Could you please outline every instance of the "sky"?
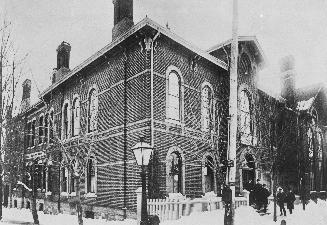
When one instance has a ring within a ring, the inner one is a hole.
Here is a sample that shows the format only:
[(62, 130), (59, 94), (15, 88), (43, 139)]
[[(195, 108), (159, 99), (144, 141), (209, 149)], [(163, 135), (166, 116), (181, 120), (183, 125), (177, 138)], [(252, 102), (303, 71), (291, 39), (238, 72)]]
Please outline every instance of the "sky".
[[(87, 58), (106, 45), (111, 42), (111, 32), (113, 25), (113, 0), (0, 0), (0, 15), (5, 17), (11, 21), (13, 30), (12, 34), (16, 46), (22, 54), (28, 53), (25, 76), (23, 79), (28, 78), (32, 79), (32, 95), (34, 100), (38, 93), (49, 86), (52, 69), (56, 66), (56, 48), (63, 40), (68, 42), (72, 45), (70, 64), (71, 69), (78, 65)], [(256, 35), (267, 59), (267, 67), (260, 72), (260, 85), (271, 90), (278, 91), (280, 86), (279, 73), (279, 61), (281, 57), (292, 54), (295, 58), (297, 74), (297, 86), (299, 87), (314, 83), (327, 81), (327, 46), (326, 42), (327, 30), (327, 0), (239, 0), (239, 35)], [(204, 50), (231, 38), (232, 12), (232, 0), (134, 0), (134, 23), (138, 22), (146, 16), (164, 26), (168, 23), (171, 30), (192, 44)]]

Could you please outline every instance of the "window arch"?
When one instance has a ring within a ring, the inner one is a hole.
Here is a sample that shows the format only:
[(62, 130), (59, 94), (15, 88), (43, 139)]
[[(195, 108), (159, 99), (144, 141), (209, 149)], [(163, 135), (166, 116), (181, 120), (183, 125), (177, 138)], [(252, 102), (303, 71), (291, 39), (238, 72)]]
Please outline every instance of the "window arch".
[(89, 93), (88, 100), (88, 132), (91, 132), (96, 130), (97, 128), (97, 121), (98, 105), (98, 101), (97, 90), (94, 88), (92, 88)]
[(69, 102), (67, 101), (65, 101), (62, 109), (62, 138), (64, 139), (68, 139), (69, 135), (69, 124), (70, 120), (69, 115), (70, 115), (69, 110)]
[(54, 129), (55, 131), (54, 124), (54, 112), (53, 107), (50, 111), (49, 122), (49, 143), (54, 143)]
[(211, 85), (209, 83), (205, 83), (202, 88), (201, 95), (201, 106), (202, 124), (202, 131), (207, 132), (208, 132), (211, 130), (212, 124), (212, 109), (213, 93)]
[(250, 100), (248, 92), (246, 90), (242, 90), (240, 94), (240, 124), (241, 122), (240, 130), (242, 135), (246, 137), (251, 135), (251, 117), (250, 104)]
[(72, 136), (76, 136), (79, 135), (80, 129), (80, 102), (78, 97), (75, 97), (73, 101), (72, 110)]
[(88, 160), (87, 164), (86, 173), (86, 192), (89, 193), (96, 193), (96, 161), (94, 157), (90, 157)]
[(180, 96), (181, 95), (180, 90), (180, 80), (178, 75), (175, 71), (171, 71), (168, 78), (168, 98), (167, 115), (169, 119), (175, 121), (180, 122), (181, 115), (181, 111)]
[(248, 75), (250, 74), (252, 70), (251, 61), (249, 57), (246, 53), (242, 53), (240, 58), (239, 65), (239, 74), (244, 75)]
[(39, 119), (39, 144), (43, 143), (44, 141), (44, 136), (45, 138), (44, 133), (44, 117), (42, 114)]
[(167, 154), (166, 161), (166, 183), (167, 193), (179, 193), (184, 194), (185, 190), (185, 162), (184, 155), (180, 149), (176, 147), (171, 147), (173, 148), (170, 148)]

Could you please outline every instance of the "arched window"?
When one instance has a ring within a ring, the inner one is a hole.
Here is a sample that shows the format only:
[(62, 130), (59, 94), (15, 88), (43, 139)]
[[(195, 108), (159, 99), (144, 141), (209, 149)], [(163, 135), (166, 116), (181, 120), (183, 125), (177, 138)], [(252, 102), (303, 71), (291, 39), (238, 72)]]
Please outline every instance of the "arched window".
[(86, 178), (86, 187), (87, 193), (96, 193), (96, 169), (95, 160), (92, 156), (88, 161), (87, 165)]
[(241, 124), (240, 128), (241, 134), (245, 137), (247, 137), (251, 135), (251, 117), (250, 106), (250, 102), (249, 97), (247, 91), (243, 90), (240, 95), (240, 126)]
[(49, 128), (49, 114), (47, 114), (45, 115), (44, 124), (44, 142), (46, 143), (48, 142)]
[(73, 102), (72, 113), (72, 136), (76, 136), (79, 135), (80, 129), (80, 102), (78, 98), (75, 98)]
[(323, 190), (323, 173), (324, 173), (322, 165), (323, 157), (323, 138), (321, 133), (319, 132), (317, 136), (318, 142), (317, 154), (318, 162), (318, 168), (319, 186), (319, 190)]
[(311, 128), (309, 128), (307, 132), (307, 138), (308, 150), (308, 154), (310, 162), (310, 190), (315, 190), (315, 185), (314, 162), (314, 141), (313, 132)]
[(183, 183), (182, 180), (183, 180), (182, 163), (182, 158), (179, 152), (174, 152), (170, 154), (167, 160), (168, 166), (168, 185), (169, 193), (182, 193), (183, 191), (183, 186), (182, 188)]
[(212, 112), (211, 114), (212, 108), (212, 92), (211, 88), (207, 85), (205, 85), (202, 90), (201, 99), (202, 105), (201, 109), (202, 113), (202, 130), (205, 132), (209, 132), (211, 128), (212, 116)]
[(32, 130), (31, 142), (31, 146), (35, 146), (35, 142), (36, 132), (36, 121), (34, 118), (32, 122), (32, 128), (31, 126)]
[(249, 57), (246, 53), (243, 53), (240, 58), (239, 65), (239, 74), (243, 75), (247, 75), (251, 73), (252, 68), (251, 65), (251, 61)]
[(55, 131), (54, 124), (54, 111), (52, 110), (50, 111), (49, 124), (49, 143), (54, 143), (54, 129)]
[(313, 126), (317, 125), (318, 118), (317, 113), (317, 112), (314, 108), (312, 111), (312, 125), (315, 125)]
[(68, 169), (64, 167), (63, 167), (61, 171), (62, 173), (61, 177), (62, 181), (61, 192), (68, 192)]
[(39, 144), (43, 143), (44, 139), (44, 116), (42, 116), (44, 115), (40, 116), (39, 121)]
[(215, 192), (215, 164), (213, 159), (212, 156), (209, 155), (205, 157), (205, 162), (203, 166), (203, 189), (204, 193), (210, 192), (213, 191)]
[(63, 107), (62, 116), (62, 135), (63, 139), (67, 139), (69, 136), (69, 104), (67, 103), (65, 103)]
[(179, 76), (176, 71), (171, 70), (168, 76), (168, 91), (167, 110), (167, 118), (170, 120), (177, 122), (181, 122), (181, 84)]
[(88, 131), (91, 132), (96, 130), (97, 126), (97, 118), (98, 104), (98, 100), (97, 93), (95, 89), (93, 89), (89, 92), (88, 105), (89, 103), (88, 114)]

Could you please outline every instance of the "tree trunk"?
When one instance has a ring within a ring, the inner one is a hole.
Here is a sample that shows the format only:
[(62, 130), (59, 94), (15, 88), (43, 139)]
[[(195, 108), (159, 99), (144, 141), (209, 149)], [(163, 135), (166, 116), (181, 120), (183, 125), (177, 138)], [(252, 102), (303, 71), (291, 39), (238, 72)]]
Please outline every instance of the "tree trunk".
[(83, 216), (82, 218), (83, 213), (81, 204), (80, 187), (80, 177), (76, 177), (78, 178), (75, 178), (76, 182), (75, 186), (76, 194), (77, 201), (76, 206), (78, 220), (78, 224), (80, 225), (83, 225)]
[(11, 208), (12, 208), (12, 186), (13, 185), (9, 184), (9, 203), (8, 207)]
[(35, 163), (33, 163), (32, 176), (31, 175), (32, 183), (32, 194), (31, 192), (32, 196), (32, 213), (34, 224), (39, 224), (38, 216), (36, 206), (36, 199), (37, 191), (35, 181)]

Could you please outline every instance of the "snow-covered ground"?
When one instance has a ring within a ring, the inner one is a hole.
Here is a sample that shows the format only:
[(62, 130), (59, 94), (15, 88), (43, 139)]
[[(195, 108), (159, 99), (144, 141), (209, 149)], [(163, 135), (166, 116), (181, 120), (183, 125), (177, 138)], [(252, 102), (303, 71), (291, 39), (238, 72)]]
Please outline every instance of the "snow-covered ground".
[[(287, 225), (327, 225), (327, 201), (318, 201), (318, 203), (310, 202), (306, 207), (305, 211), (302, 210), (302, 205), (296, 205), (294, 212), (290, 215), (287, 211), (287, 217), (279, 216), (279, 210), (278, 213), (278, 222), (273, 222), (272, 211), (273, 213), (273, 204), (268, 205), (270, 206), (268, 211), (272, 213), (268, 215), (261, 216), (251, 207), (241, 207), (235, 210), (235, 225), (280, 225), (282, 219), (286, 220)], [(224, 210), (207, 212), (195, 213), (187, 217), (184, 217), (179, 220), (162, 222), (161, 225), (223, 225)], [(32, 224), (33, 219), (30, 211), (25, 209), (4, 209), (3, 214), (3, 219), (0, 225), (17, 224)], [(77, 217), (75, 216), (63, 214), (57, 215), (48, 215), (39, 212), (40, 225), (77, 225)], [(115, 221), (111, 221), (87, 219), (84, 218), (84, 225), (136, 225), (136, 220)]]

